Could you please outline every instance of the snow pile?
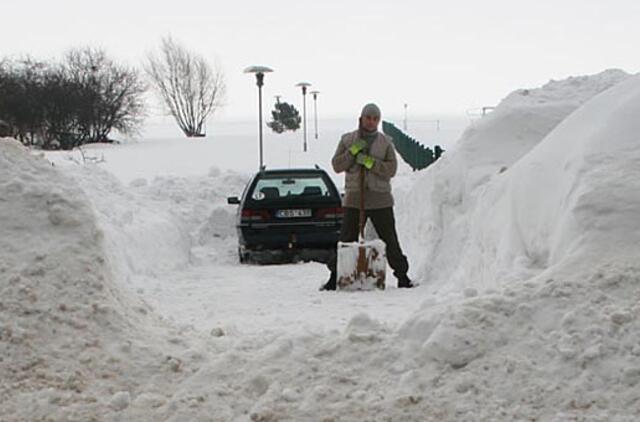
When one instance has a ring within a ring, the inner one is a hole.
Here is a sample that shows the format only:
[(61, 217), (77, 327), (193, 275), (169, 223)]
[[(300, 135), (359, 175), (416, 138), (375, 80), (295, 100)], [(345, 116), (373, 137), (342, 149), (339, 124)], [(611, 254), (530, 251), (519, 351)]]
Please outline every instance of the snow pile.
[(526, 154), (563, 120), (583, 104), (599, 94), (629, 77), (625, 72), (618, 70), (610, 70), (591, 76), (571, 77), (565, 80), (549, 82), (542, 87), (533, 89), (519, 89), (507, 96), (493, 112), (467, 129), (458, 143), (454, 156), (447, 157), (456, 161), (465, 161), (461, 165), (467, 171), (465, 192), (472, 195), (472, 191), (503, 167), (508, 167)]
[(640, 77), (636, 76), (597, 96), (566, 119), (533, 150), (504, 174), (501, 180), (487, 190), (484, 217), (501, 215), (506, 217), (500, 223), (495, 220), (484, 226), (485, 233), (500, 233), (495, 240), (499, 265), (507, 271), (523, 264), (537, 269), (560, 268), (571, 271), (588, 263), (593, 266), (613, 258), (633, 262), (640, 254), (640, 228), (637, 223), (640, 204), (640, 124), (637, 118), (640, 113)]
[[(613, 98), (606, 104), (594, 104), (591, 115), (576, 118), (572, 131), (578, 125), (584, 127), (583, 132), (563, 134), (547, 139), (554, 129), (572, 113), (598, 94), (628, 78), (624, 72), (611, 70), (593, 76), (577, 77), (552, 82), (538, 89), (514, 91), (489, 115), (469, 128), (458, 143), (457, 149), (447, 154), (435, 165), (425, 171), (412, 189), (397, 199), (399, 230), (416, 272), (433, 286), (442, 287), (441, 293), (462, 291), (466, 287), (485, 289), (497, 287), (502, 281), (526, 279), (542, 271), (547, 263), (543, 252), (538, 250), (511, 250), (523, 231), (538, 235), (540, 228), (520, 227), (522, 221), (511, 218), (515, 208), (540, 211), (553, 202), (557, 207), (562, 199), (546, 196), (556, 187), (556, 182), (544, 177), (551, 174), (553, 160), (570, 160), (572, 145), (580, 145), (586, 133), (600, 131), (598, 121), (606, 121), (614, 114), (610, 109), (619, 99)], [(543, 156), (538, 153), (536, 167), (525, 174), (511, 168), (544, 140), (547, 146)], [(520, 190), (518, 196), (507, 189), (513, 189), (525, 182), (529, 188)], [(567, 140), (563, 151), (558, 136)], [(563, 173), (552, 173), (559, 178), (565, 178)], [(570, 175), (565, 180), (572, 182)], [(601, 145), (602, 150), (609, 148)]]
[(199, 392), (208, 398), (198, 406), (170, 409), (171, 420), (195, 420), (214, 414), (222, 420), (232, 420), (246, 414), (253, 420), (338, 420), (343, 421), (376, 420), (440, 421), (535, 420), (636, 421), (640, 415), (637, 391), (640, 381), (640, 305), (640, 268), (612, 264), (600, 268), (590, 277), (558, 278), (529, 283), (525, 286), (445, 304), (428, 303), (398, 331), (389, 330), (383, 323), (366, 314), (354, 316), (344, 332), (322, 336), (267, 336), (243, 341), (206, 361), (195, 375), (176, 387), (174, 399)]
[[(171, 408), (166, 415), (175, 420), (205, 418), (212, 413), (226, 421), (245, 416), (256, 421), (285, 420), (537, 420), (634, 421), (640, 417), (637, 389), (640, 382), (640, 267), (636, 264), (638, 256), (637, 216), (640, 206), (638, 163), (640, 123), (634, 118), (640, 110), (640, 77), (633, 77), (595, 96), (601, 85), (569, 107), (540, 108), (525, 123), (539, 115), (548, 122), (529, 136), (521, 136), (523, 150), (515, 148), (498, 159), (477, 157), (480, 169), (463, 160), (465, 145), (430, 171), (444, 177), (426, 186), (439, 194), (417, 197), (426, 184), (420, 181), (414, 192), (413, 221), (430, 227), (442, 223), (440, 245), (451, 246), (452, 263), (435, 256), (434, 270), (458, 278), (448, 287), (438, 279), (408, 294), (454, 291), (456, 298), (433, 294), (401, 328), (393, 331), (375, 318), (376, 310), (353, 317), (344, 332), (303, 336), (281, 335), (246, 338), (206, 361), (195, 375), (176, 387), (174, 400), (201, 391), (206, 398), (198, 406)], [(484, 123), (486, 131), (473, 132), (476, 140), (497, 153), (501, 143), (528, 132), (505, 116), (516, 113), (502, 109), (493, 116), (494, 124)], [(505, 124), (504, 134), (497, 137), (492, 129)], [(570, 99), (573, 83), (565, 81), (564, 89)], [(421, 213), (435, 219), (423, 221), (414, 217)], [(593, 77), (594, 81), (610, 79), (607, 73)], [(410, 213), (398, 205), (399, 216)], [(589, 78), (578, 80), (590, 85)]]
[(403, 375), (406, 391), (424, 392), (431, 407), (443, 409), (449, 420), (459, 419), (482, 420), (494, 418), (508, 420), (636, 420), (640, 414), (640, 405), (637, 401), (637, 387), (640, 380), (638, 361), (640, 354), (640, 268), (632, 263), (612, 262), (580, 271), (572, 275), (540, 278), (493, 293), (470, 298), (444, 306), (425, 305), (398, 333), (410, 370)]
[(155, 275), (178, 268), (185, 268), (190, 260), (191, 240), (185, 227), (173, 217), (166, 204), (150, 204), (140, 200), (139, 196), (127, 189), (111, 174), (95, 165), (89, 165), (67, 169), (90, 199), (99, 220), (99, 225), (105, 234), (107, 252), (112, 256), (119, 276), (126, 276), (131, 273)]
[[(222, 260), (235, 260), (235, 207), (229, 207), (226, 203), (227, 196), (241, 192), (247, 180), (246, 176), (230, 172), (221, 173), (213, 168), (207, 176), (175, 177), (156, 177), (150, 183), (145, 179), (134, 179), (127, 188), (112, 174), (97, 165), (72, 166), (66, 169), (80, 185), (93, 203), (108, 244), (108, 251), (112, 254), (122, 277), (129, 278), (133, 275), (156, 277), (169, 271), (182, 270), (199, 258)], [(214, 242), (221, 242), (220, 248), (202, 248)], [(212, 256), (222, 251), (230, 252), (222, 256)]]
[[(612, 71), (588, 78), (572, 79), (541, 88), (537, 113), (531, 115), (529, 122), (554, 116), (561, 122), (533, 132), (513, 119), (514, 114), (530, 109), (530, 100), (516, 101), (513, 94), (479, 127), (466, 132), (457, 151), (426, 174), (403, 204), (412, 203), (411, 220), (420, 212), (422, 241), (422, 273), (427, 275), (430, 290), (439, 292), (438, 300), (427, 301), (397, 334), (404, 342), (405, 357), (418, 363), (409, 377), (410, 390), (419, 391), (431, 382), (428, 403), (446, 408), (449, 418), (560, 419), (582, 417), (586, 420), (637, 420), (640, 410), (636, 397), (640, 348), (640, 267), (637, 263), (640, 256), (640, 136), (640, 76), (627, 78), (591, 98), (565, 118), (553, 96), (541, 94), (550, 89), (553, 93), (586, 84), (595, 89), (578, 91), (596, 93), (611, 82)], [(444, 292), (467, 297), (444, 305)], [(452, 396), (464, 399), (455, 405)], [(499, 131), (514, 124), (511, 131)]]
[[(167, 337), (180, 338), (173, 330), (160, 325), (143, 302), (121, 292), (113, 281), (113, 269), (105, 245), (103, 232), (98, 226), (90, 203), (72, 179), (63, 175), (43, 159), (32, 156), (29, 151), (14, 140), (0, 139), (0, 348), (0, 420), (77, 420), (104, 419), (129, 405), (142, 409), (167, 401), (162, 392), (165, 385), (180, 378), (181, 374), (173, 368), (167, 357), (184, 349), (173, 344), (157, 345)], [(163, 335), (152, 334), (159, 326)]]
[[(209, 245), (218, 241), (237, 242), (235, 225), (237, 207), (228, 205), (226, 201), (229, 196), (241, 196), (243, 190), (251, 175), (229, 171), (222, 172), (216, 168), (211, 168), (206, 176), (179, 177), (156, 177), (148, 186), (138, 188), (136, 192), (159, 203), (163, 202), (168, 206), (175, 217), (185, 225), (191, 238), (193, 247), (197, 248)], [(234, 252), (235, 259), (235, 248), (231, 248)]]
[[(309, 277), (315, 266), (288, 266), (281, 269), (250, 267), (235, 268), (223, 258), (201, 265), (235, 243), (228, 227), (232, 209), (222, 209), (225, 196), (238, 193), (244, 182), (242, 176), (213, 172), (206, 176), (136, 180), (127, 189), (97, 168), (69, 169), (90, 197), (96, 212), (72, 181), (13, 142), (0, 143), (0, 244), (2, 252), (0, 267), (0, 419), (155, 420), (349, 421), (534, 420), (636, 421), (640, 416), (637, 393), (640, 380), (640, 234), (637, 223), (640, 198), (640, 79), (610, 70), (600, 75), (553, 82), (537, 90), (516, 91), (491, 115), (467, 131), (459, 146), (421, 176), (410, 194), (397, 201), (402, 243), (426, 283), (418, 289), (352, 294), (311, 292)], [(238, 324), (256, 325), (258, 329), (233, 332), (215, 325), (204, 338), (163, 325), (136, 294), (148, 299), (164, 288), (173, 293), (165, 310), (215, 320), (217, 303), (233, 302)], [(403, 313), (422, 300), (422, 304), (399, 328), (385, 323), (390, 298), (404, 303)], [(123, 274), (143, 274), (135, 294), (125, 294), (113, 273), (123, 264)], [(347, 319), (344, 330), (321, 331), (317, 315), (332, 321)], [(136, 264), (126, 263), (126, 255), (135, 256)], [(290, 279), (274, 283), (275, 274)], [(195, 290), (204, 300), (191, 299)]]
[[(520, 110), (515, 110), (514, 99), (467, 135), (466, 144), (432, 169), (398, 208), (399, 216), (413, 221), (411, 227), (422, 242), (433, 242), (425, 252), (445, 250), (450, 262), (441, 255), (425, 256), (438, 278), (411, 294), (437, 291), (457, 293), (451, 297), (434, 295), (397, 331), (391, 330), (366, 313), (353, 318), (344, 333), (321, 337), (280, 337), (261, 345), (246, 344), (206, 364), (197, 375), (180, 386), (178, 391), (202, 390), (215, 375), (222, 381), (221, 395), (244, 392), (221, 411), (230, 418), (245, 408), (253, 420), (362, 420), (602, 420), (633, 421), (640, 417), (637, 389), (640, 382), (640, 275), (637, 218), (640, 209), (639, 122), (635, 117), (640, 111), (640, 77), (627, 78), (612, 71), (599, 75), (550, 84), (556, 96), (537, 90), (541, 102), (524, 99)], [(520, 140), (518, 148), (500, 148), (511, 139)], [(439, 230), (440, 238), (423, 238)], [(529, 118), (512, 120), (520, 112)], [(412, 200), (415, 206), (402, 209)], [(192, 417), (204, 413), (183, 414)]]

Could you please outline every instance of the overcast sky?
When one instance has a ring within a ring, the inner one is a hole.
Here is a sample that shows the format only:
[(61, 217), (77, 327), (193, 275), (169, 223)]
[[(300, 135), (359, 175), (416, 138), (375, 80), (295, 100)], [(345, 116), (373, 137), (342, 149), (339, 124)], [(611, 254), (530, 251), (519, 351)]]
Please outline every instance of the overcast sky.
[(463, 113), (468, 109), (494, 104), (514, 89), (539, 86), (549, 80), (599, 72), (608, 68), (621, 68), (631, 73), (640, 72), (640, 0), (530, 0), (359, 1), (336, 0), (206, 1), (60, 0), (52, 1), (2, 0), (0, 26), (0, 54), (4, 56), (27, 53), (38, 58), (56, 57), (70, 47), (87, 45), (103, 47), (113, 57), (138, 66), (147, 52), (157, 46), (161, 37), (170, 34), (189, 48), (221, 63), (226, 75), (228, 88), (227, 106), (217, 118), (230, 119), (255, 116), (257, 92), (253, 76), (241, 73), (248, 65), (261, 64), (274, 68), (275, 73), (267, 75), (264, 96), (269, 108), (276, 93), (299, 106), (301, 94), (295, 83), (308, 80), (320, 92), (318, 107), (323, 116), (356, 116), (364, 102), (376, 101), (386, 115), (402, 115), (403, 103), (408, 103), (410, 115), (437, 113)]

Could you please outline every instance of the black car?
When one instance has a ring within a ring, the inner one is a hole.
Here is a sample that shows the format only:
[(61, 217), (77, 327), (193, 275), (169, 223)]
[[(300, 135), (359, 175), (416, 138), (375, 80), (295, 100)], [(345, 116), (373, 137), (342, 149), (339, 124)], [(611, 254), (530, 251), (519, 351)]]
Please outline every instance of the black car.
[(239, 242), (238, 250), (240, 262), (267, 263), (291, 262), (300, 260), (326, 262), (331, 251), (335, 249), (338, 239), (343, 216), (340, 194), (328, 174), (320, 168), (312, 169), (295, 169), (263, 170), (254, 175), (245, 188), (242, 198), (232, 197), (228, 198), (228, 204), (239, 204), (236, 224)]

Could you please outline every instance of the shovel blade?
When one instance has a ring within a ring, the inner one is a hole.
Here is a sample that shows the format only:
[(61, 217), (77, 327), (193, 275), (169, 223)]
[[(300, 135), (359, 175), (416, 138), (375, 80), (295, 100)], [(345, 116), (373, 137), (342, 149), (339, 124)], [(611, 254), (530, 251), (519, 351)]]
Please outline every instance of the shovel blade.
[(378, 239), (366, 242), (339, 242), (337, 250), (337, 289), (349, 291), (381, 289), (385, 289), (386, 267), (386, 250), (384, 242)]

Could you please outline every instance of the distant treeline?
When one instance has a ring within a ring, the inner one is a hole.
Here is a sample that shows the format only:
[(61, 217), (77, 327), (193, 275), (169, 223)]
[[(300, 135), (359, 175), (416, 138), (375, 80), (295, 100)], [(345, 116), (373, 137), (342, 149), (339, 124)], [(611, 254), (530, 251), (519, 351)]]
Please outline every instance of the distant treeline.
[(224, 74), (218, 66), (213, 66), (202, 56), (187, 49), (169, 37), (164, 37), (156, 54), (149, 53), (143, 66), (143, 75), (137, 69), (114, 62), (102, 49), (82, 48), (72, 49), (57, 61), (44, 61), (31, 58), (14, 59), (0, 58), (0, 136), (11, 136), (28, 145), (38, 145), (45, 149), (70, 149), (87, 143), (110, 142), (109, 134), (114, 130), (124, 134), (136, 133), (140, 128), (146, 113), (144, 95), (148, 86), (153, 86), (168, 114), (173, 116), (177, 124), (187, 137), (203, 137), (206, 118), (223, 105), (226, 88)]
[(37, 60), (32, 58), (0, 60), (0, 118), (3, 132), (29, 145), (39, 145), (46, 149), (69, 149), (88, 143), (109, 141), (109, 135), (114, 129), (124, 133), (134, 133), (141, 125), (145, 110), (143, 97), (146, 87), (137, 70), (114, 62), (101, 49), (82, 48), (69, 51), (59, 62)]

